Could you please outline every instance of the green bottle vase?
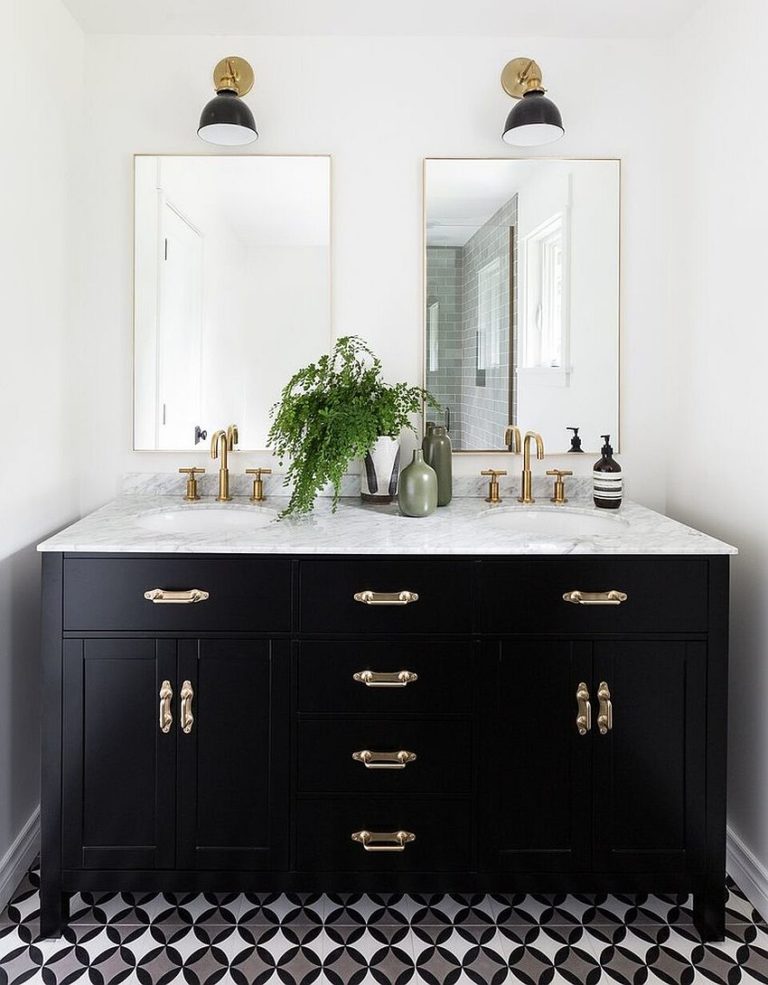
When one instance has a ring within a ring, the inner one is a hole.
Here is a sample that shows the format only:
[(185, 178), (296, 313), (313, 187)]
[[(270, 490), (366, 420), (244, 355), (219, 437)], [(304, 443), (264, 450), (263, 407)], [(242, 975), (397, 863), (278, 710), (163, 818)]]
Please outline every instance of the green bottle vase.
[(444, 507), (450, 503), (452, 496), (452, 447), (451, 440), (444, 426), (434, 425), (428, 428), (422, 444), (425, 462), (436, 471), (438, 486), (438, 507)]
[(438, 482), (435, 470), (425, 463), (422, 449), (416, 449), (413, 454), (413, 461), (401, 471), (398, 490), (398, 501), (401, 514), (412, 517), (423, 517), (431, 514), (437, 509), (438, 493)]

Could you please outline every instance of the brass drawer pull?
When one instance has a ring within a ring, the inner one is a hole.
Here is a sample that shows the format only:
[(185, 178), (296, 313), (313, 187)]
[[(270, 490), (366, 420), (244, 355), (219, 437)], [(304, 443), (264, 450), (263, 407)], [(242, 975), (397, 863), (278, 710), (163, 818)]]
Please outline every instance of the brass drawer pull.
[(578, 685), (576, 694), (577, 704), (577, 712), (576, 725), (579, 735), (584, 736), (591, 730), (592, 724), (592, 710), (589, 691), (586, 683), (582, 682)]
[(599, 731), (601, 735), (606, 735), (613, 727), (613, 714), (611, 697), (611, 693), (607, 683), (604, 681), (599, 684), (597, 695), (599, 703), (599, 710), (597, 722)]
[(418, 681), (418, 674), (407, 670), (402, 670), (398, 672), (377, 672), (369, 670), (357, 672), (353, 675), (353, 680), (364, 684), (368, 687), (405, 687), (409, 684)]
[(169, 680), (164, 680), (161, 685), (159, 696), (160, 700), (159, 709), (159, 726), (162, 733), (167, 734), (170, 730), (173, 720), (171, 710), (171, 703), (173, 695), (171, 684)]
[(209, 598), (209, 592), (195, 588), (182, 591), (170, 591), (159, 588), (155, 588), (144, 593), (144, 598), (149, 601), (155, 604), (192, 604), (202, 602)]
[(564, 601), (574, 604), (583, 605), (606, 605), (617, 606), (626, 601), (628, 597), (626, 593), (616, 590), (611, 590), (604, 592), (583, 592), (578, 590), (575, 590), (564, 593), (562, 597)]
[(389, 605), (402, 606), (417, 602), (419, 598), (418, 594), (407, 590), (394, 593), (388, 593), (376, 592), (369, 590), (354, 593), (354, 600), (367, 605)]
[(362, 845), (366, 852), (404, 852), (406, 844), (415, 841), (415, 833), (402, 830), (391, 832), (373, 832), (362, 830), (351, 834), (352, 840)]
[(192, 729), (194, 721), (194, 717), (192, 713), (192, 703), (194, 696), (194, 691), (190, 680), (185, 680), (180, 691), (181, 705), (181, 711), (180, 722), (182, 730), (185, 734), (189, 734)]
[(417, 757), (415, 753), (405, 750), (401, 750), (394, 752), (375, 752), (368, 750), (352, 752), (352, 757), (355, 761), (360, 762), (368, 769), (404, 769), (408, 763), (415, 761)]

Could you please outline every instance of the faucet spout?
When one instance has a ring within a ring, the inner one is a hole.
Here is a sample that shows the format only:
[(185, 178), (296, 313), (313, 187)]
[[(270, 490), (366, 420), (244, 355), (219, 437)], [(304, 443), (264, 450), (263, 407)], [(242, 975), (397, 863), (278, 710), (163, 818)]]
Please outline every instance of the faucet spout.
[(521, 447), (521, 433), (519, 427), (509, 424), (505, 430), (504, 437), (504, 444), (506, 445), (509, 452), (520, 453)]
[(536, 445), (536, 459), (541, 461), (544, 457), (544, 445), (543, 440), (540, 434), (529, 430), (525, 435), (523, 446), (523, 469), (521, 479), (521, 494), (518, 498), (519, 502), (525, 504), (531, 504), (535, 502), (532, 493), (532, 474), (530, 464), (530, 458), (531, 442), (534, 441)]
[(228, 453), (233, 446), (230, 440), (230, 434), (221, 428), (213, 434), (211, 444), (211, 459), (220, 459), (218, 494), (216, 498), (218, 502), (226, 502), (231, 500), (229, 489)]

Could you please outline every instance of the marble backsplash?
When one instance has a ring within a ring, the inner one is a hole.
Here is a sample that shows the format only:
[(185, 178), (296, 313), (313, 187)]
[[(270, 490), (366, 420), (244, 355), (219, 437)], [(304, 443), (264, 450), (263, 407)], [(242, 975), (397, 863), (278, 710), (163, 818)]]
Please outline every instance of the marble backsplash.
[[(128, 473), (123, 476), (120, 490), (122, 495), (155, 495), (184, 497), (186, 476), (174, 473)], [(456, 476), (453, 482), (453, 498), (483, 498), (487, 496), (488, 480), (479, 476)], [(566, 479), (566, 491), (569, 501), (577, 503), (591, 502), (592, 492), (592, 476), (571, 476)], [(235, 497), (250, 497), (254, 477), (230, 471), (230, 492)], [(267, 498), (289, 495), (290, 489), (284, 485), (284, 476), (280, 474), (263, 475), (264, 491)], [(554, 478), (534, 473), (533, 486), (534, 498), (547, 503), (552, 494)], [(215, 498), (218, 486), (218, 475), (214, 470), (198, 477), (198, 485), (201, 498)], [(500, 479), (502, 499), (515, 499), (519, 493), (520, 477), (516, 471)], [(342, 497), (358, 497), (360, 493), (360, 474), (349, 474), (344, 476), (341, 491)], [(329, 497), (333, 494), (329, 485), (321, 492), (320, 496)]]

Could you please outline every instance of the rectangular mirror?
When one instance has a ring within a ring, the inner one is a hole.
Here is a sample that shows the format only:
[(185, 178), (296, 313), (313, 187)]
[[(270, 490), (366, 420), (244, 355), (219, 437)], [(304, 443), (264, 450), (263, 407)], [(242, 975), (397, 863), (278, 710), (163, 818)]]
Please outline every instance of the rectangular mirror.
[(285, 383), (298, 368), (329, 350), (331, 342), (330, 158), (325, 156), (283, 157), (239, 156), (136, 156), (135, 161), (135, 266), (134, 449), (144, 450), (202, 450), (201, 435), (236, 422), (242, 450), (266, 450), (270, 410)]
[(599, 452), (601, 434), (611, 433), (615, 449), (619, 442), (619, 321), (620, 164), (618, 160), (527, 160), (427, 159), (424, 172), (425, 230), (425, 385), (444, 407), (442, 413), (430, 411), (427, 419), (447, 424), (455, 451), (504, 450), (504, 430), (509, 423), (542, 433), (547, 453), (568, 452), (573, 427), (578, 427), (584, 452)]

